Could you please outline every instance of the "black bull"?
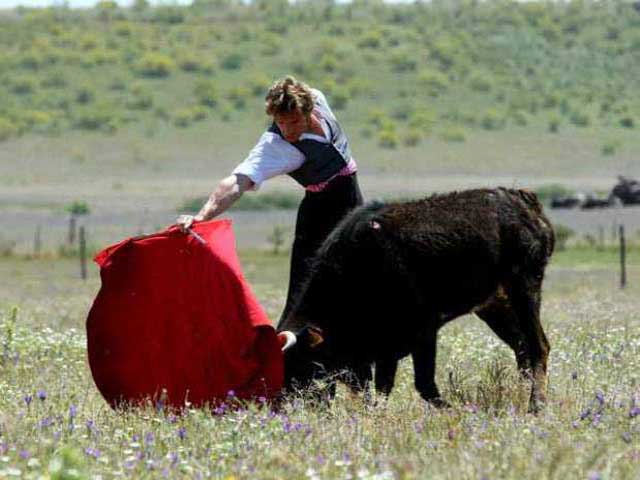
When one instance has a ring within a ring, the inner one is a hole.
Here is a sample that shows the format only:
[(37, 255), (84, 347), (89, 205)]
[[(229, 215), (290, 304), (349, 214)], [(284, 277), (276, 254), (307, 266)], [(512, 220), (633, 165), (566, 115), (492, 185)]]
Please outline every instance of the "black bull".
[(449, 321), (473, 311), (515, 352), (518, 368), (532, 383), (530, 410), (536, 410), (545, 401), (549, 345), (540, 321), (541, 288), (545, 268), (554, 248), (553, 229), (535, 195), (527, 191), (501, 188), (472, 190), (432, 196), (423, 200), (399, 203), (372, 203), (354, 210), (335, 229), (319, 249), (310, 275), (292, 311), (278, 326), (282, 338), (286, 330), (295, 333), (296, 343), (285, 350), (286, 386), (305, 388), (321, 374), (349, 372), (347, 382), (354, 389), (365, 388), (372, 378), (371, 365), (375, 364), (375, 386), (378, 391), (388, 395), (393, 387), (398, 360), (410, 354), (413, 360), (416, 388), (425, 400), (436, 405), (445, 405), (435, 382), (435, 362), (438, 330)]

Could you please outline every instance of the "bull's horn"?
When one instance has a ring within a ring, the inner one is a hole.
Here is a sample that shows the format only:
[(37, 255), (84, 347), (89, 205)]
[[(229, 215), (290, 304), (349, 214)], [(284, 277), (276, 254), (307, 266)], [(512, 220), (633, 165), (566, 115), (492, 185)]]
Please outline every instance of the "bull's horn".
[(293, 332), (289, 331), (283, 331), (277, 334), (281, 345), (281, 349), (283, 352), (287, 350), (296, 344), (297, 340), (296, 336)]

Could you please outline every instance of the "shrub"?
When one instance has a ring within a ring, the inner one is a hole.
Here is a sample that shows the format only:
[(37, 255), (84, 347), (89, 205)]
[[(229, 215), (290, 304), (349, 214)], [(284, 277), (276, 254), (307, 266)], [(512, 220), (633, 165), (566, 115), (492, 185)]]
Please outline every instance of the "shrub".
[[(289, 210), (297, 208), (300, 202), (300, 194), (292, 192), (275, 191), (266, 193), (246, 194), (241, 197), (231, 208), (237, 210)], [(179, 207), (177, 211), (182, 212), (194, 213), (199, 211), (203, 204), (207, 201), (207, 197), (195, 197), (184, 201)]]
[(179, 56), (178, 65), (180, 69), (186, 72), (195, 72), (202, 71), (204, 67), (202, 61), (197, 55), (189, 53), (184, 53)]
[(218, 96), (217, 89), (214, 82), (210, 80), (202, 80), (197, 82), (194, 88), (194, 94), (199, 104), (213, 108), (215, 107), (218, 101)]
[(556, 250), (561, 251), (566, 249), (567, 241), (576, 234), (572, 229), (562, 224), (554, 225), (555, 237), (555, 246)]
[(338, 110), (343, 110), (346, 106), (350, 98), (349, 93), (347, 89), (343, 87), (335, 88), (335, 91), (331, 95), (330, 103), (333, 109)]
[(398, 143), (398, 138), (397, 133), (393, 130), (388, 129), (384, 129), (378, 133), (378, 145), (384, 148), (393, 149), (397, 147), (399, 142)]
[(226, 70), (239, 70), (243, 66), (247, 59), (245, 55), (236, 52), (225, 55), (222, 59), (221, 64), (222, 68)]
[(78, 89), (75, 94), (75, 101), (80, 104), (86, 104), (90, 103), (94, 100), (96, 95), (95, 90), (88, 86), (83, 86)]
[(414, 128), (420, 131), (424, 134), (432, 131), (434, 125), (436, 120), (436, 116), (435, 113), (427, 110), (418, 110), (413, 112), (409, 119), (408, 124), (411, 128)]
[(421, 139), (421, 133), (419, 130), (415, 129), (410, 129), (406, 134), (404, 137), (403, 142), (406, 146), (413, 147), (417, 146), (419, 143)]
[(166, 77), (172, 73), (175, 69), (175, 65), (172, 59), (165, 55), (158, 53), (147, 53), (142, 58), (137, 66), (137, 70), (141, 75), (149, 77), (158, 78)]
[(621, 142), (618, 140), (608, 140), (602, 145), (601, 150), (601, 154), (604, 156), (610, 156), (615, 154), (621, 145)]
[(134, 84), (131, 89), (130, 97), (127, 98), (126, 103), (127, 108), (134, 110), (147, 110), (153, 106), (153, 97), (150, 90), (142, 85), (138, 84)]
[(15, 79), (11, 82), (11, 91), (16, 94), (21, 95), (26, 95), (34, 93), (37, 89), (37, 85), (35, 79), (28, 77), (23, 77)]
[(366, 32), (357, 42), (358, 47), (363, 48), (377, 49), (381, 47), (382, 41), (383, 36), (381, 31), (376, 30), (372, 30)]
[(550, 202), (554, 198), (566, 196), (575, 192), (573, 190), (561, 184), (553, 183), (555, 184), (548, 184), (537, 187), (534, 191), (541, 202), (546, 203)]
[(175, 114), (173, 118), (173, 122), (177, 127), (184, 128), (188, 126), (192, 123), (193, 118), (192, 117), (192, 113), (190, 108), (183, 108), (178, 110)]
[(66, 211), (73, 215), (87, 215), (90, 213), (90, 209), (88, 205), (85, 201), (81, 201), (75, 200), (69, 204), (65, 207), (65, 211)]
[(525, 126), (529, 123), (528, 115), (525, 111), (521, 110), (517, 109), (519, 110), (515, 110), (512, 114), (512, 117), (516, 125), (521, 126)]
[(440, 138), (447, 142), (464, 142), (466, 139), (465, 131), (460, 127), (454, 126), (450, 126), (443, 129), (440, 133)]
[(16, 136), (19, 130), (15, 124), (9, 120), (5, 118), (0, 117), (0, 141), (5, 141), (11, 137)]
[(390, 61), (393, 71), (400, 73), (404, 72), (413, 71), (417, 68), (417, 60), (413, 56), (411, 52), (405, 51), (397, 52), (391, 55)]
[(589, 114), (578, 110), (574, 110), (571, 114), (570, 119), (571, 123), (579, 127), (586, 127), (590, 125), (591, 121)]
[(230, 90), (228, 94), (228, 99), (233, 103), (235, 110), (241, 110), (246, 107), (247, 99), (251, 96), (250, 91), (246, 87), (240, 86), (235, 86)]
[(325, 72), (329, 72), (330, 73), (335, 72), (338, 68), (340, 63), (337, 58), (333, 54), (329, 53), (324, 53), (326, 54), (322, 55), (318, 63), (318, 67)]
[(170, 25), (177, 24), (184, 22), (185, 17), (184, 14), (184, 9), (178, 6), (166, 5), (168, 6), (159, 6), (153, 9), (152, 21), (160, 23), (165, 23)]
[(44, 88), (62, 88), (67, 85), (67, 81), (64, 72), (59, 70), (51, 72), (44, 76), (39, 85)]
[(491, 91), (493, 84), (493, 79), (489, 75), (485, 73), (475, 72), (471, 77), (469, 81), (470, 88), (475, 91), (485, 93)]
[(631, 129), (635, 127), (635, 122), (634, 118), (630, 116), (625, 116), (627, 117), (622, 117), (619, 121), (620, 126)]
[(484, 114), (481, 119), (481, 125), (483, 129), (490, 130), (495, 130), (503, 128), (505, 124), (505, 120), (501, 113), (494, 109), (488, 109)]
[(78, 129), (95, 131), (96, 130), (101, 130), (107, 132), (114, 132), (117, 128), (117, 119), (110, 105), (93, 104), (95, 106), (82, 108), (76, 113), (73, 123), (74, 127)]
[(265, 96), (266, 92), (271, 85), (271, 80), (264, 74), (255, 74), (249, 79), (248, 83), (248, 87), (252, 94), (256, 96)]
[(419, 72), (417, 81), (419, 86), (424, 89), (428, 95), (435, 97), (447, 90), (449, 82), (447, 76), (436, 70), (426, 69)]
[(561, 121), (559, 116), (554, 114), (555, 115), (550, 116), (548, 120), (548, 131), (552, 133), (556, 133), (559, 131), (560, 123)]

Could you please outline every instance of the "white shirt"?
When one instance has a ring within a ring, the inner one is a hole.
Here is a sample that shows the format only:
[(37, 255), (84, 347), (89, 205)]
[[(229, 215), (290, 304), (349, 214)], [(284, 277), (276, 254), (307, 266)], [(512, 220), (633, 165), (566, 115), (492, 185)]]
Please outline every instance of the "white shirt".
[[(245, 160), (234, 169), (232, 174), (243, 174), (250, 178), (254, 184), (253, 189), (257, 190), (264, 181), (275, 176), (289, 173), (299, 168), (305, 162), (305, 157), (299, 150), (276, 133), (266, 131), (262, 135)], [(313, 139), (327, 144), (331, 135), (327, 122), (322, 119), (321, 124), (325, 135), (324, 137), (311, 133), (303, 133), (299, 139)], [(318, 103), (332, 115), (334, 114), (330, 109), (323, 93), (316, 89), (312, 89), (312, 94), (317, 104)]]

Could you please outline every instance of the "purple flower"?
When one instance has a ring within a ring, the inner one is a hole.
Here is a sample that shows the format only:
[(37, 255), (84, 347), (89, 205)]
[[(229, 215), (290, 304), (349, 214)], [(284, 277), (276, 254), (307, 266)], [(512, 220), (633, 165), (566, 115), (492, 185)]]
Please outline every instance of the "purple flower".
[(227, 392), (227, 396), (230, 397), (235, 397), (235, 395), (236, 395), (234, 390), (230, 390)]
[(635, 418), (635, 417), (640, 415), (640, 407), (638, 406), (634, 406), (630, 409), (629, 413), (629, 417), (631, 418)]
[(91, 447), (87, 447), (85, 450), (85, 454), (96, 459), (99, 457), (100, 457), (101, 453), (99, 450)]
[(29, 407), (33, 399), (33, 396), (31, 395), (25, 395), (23, 399), (27, 406), (28, 407)]
[(601, 480), (602, 477), (601, 476), (599, 472), (590, 472), (588, 476), (588, 480)]
[(267, 400), (265, 396), (259, 396), (258, 398), (258, 402), (261, 403), (266, 403)]
[(184, 439), (186, 436), (186, 430), (184, 427), (180, 427), (177, 431), (177, 434), (180, 439), (180, 440), (184, 440)]
[(132, 441), (134, 442), (138, 442), (140, 439), (140, 435), (138, 434), (134, 434), (132, 437)]
[(76, 417), (77, 413), (77, 408), (76, 406), (72, 404), (69, 408), (69, 416), (70, 420), (72, 420)]
[(88, 431), (90, 433), (94, 432), (95, 428), (95, 424), (93, 420), (89, 419), (90, 420), (87, 420), (85, 424)]
[(600, 405), (601, 406), (603, 406), (605, 401), (603, 392), (599, 390), (595, 392), (595, 397)]
[(29, 451), (25, 450), (21, 450), (19, 453), (20, 458), (22, 459), (26, 459), (30, 458), (31, 455)]
[(172, 414), (171, 414), (167, 417), (167, 421), (172, 424), (175, 424), (177, 422), (177, 418), (176, 415)]
[(136, 464), (136, 461), (134, 460), (128, 460), (123, 463), (124, 468), (128, 469), (129, 470), (135, 468)]
[(571, 426), (575, 429), (579, 427), (579, 422), (574, 420), (571, 424)]
[(580, 420), (584, 420), (589, 417), (589, 416), (591, 413), (591, 408), (587, 408), (581, 412), (580, 416)]
[(150, 444), (154, 442), (154, 435), (152, 432), (148, 432), (145, 436), (145, 442), (146, 444)]
[(37, 393), (37, 397), (42, 401), (46, 400), (47, 396), (46, 392), (43, 390), (39, 390)]
[(50, 426), (54, 423), (52, 418), (51, 417), (47, 417), (43, 419), (42, 419), (39, 424), (41, 428), (45, 428)]
[(162, 412), (164, 408), (164, 402), (161, 400), (157, 400), (155, 406), (157, 412)]
[(172, 467), (176, 465), (178, 463), (179, 457), (177, 453), (173, 452), (172, 451), (169, 455), (170, 463)]
[(449, 429), (447, 433), (447, 437), (450, 441), (454, 440), (455, 436), (455, 430), (451, 429)]
[(316, 462), (321, 465), (324, 465), (326, 461), (324, 457), (325, 456), (319, 455), (317, 456), (316, 457)]

